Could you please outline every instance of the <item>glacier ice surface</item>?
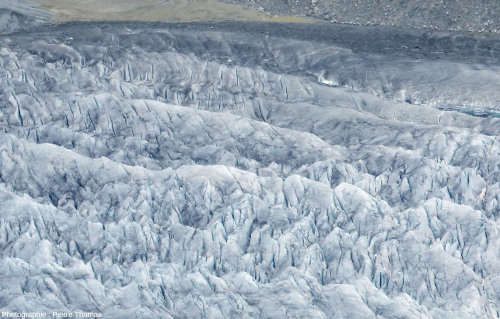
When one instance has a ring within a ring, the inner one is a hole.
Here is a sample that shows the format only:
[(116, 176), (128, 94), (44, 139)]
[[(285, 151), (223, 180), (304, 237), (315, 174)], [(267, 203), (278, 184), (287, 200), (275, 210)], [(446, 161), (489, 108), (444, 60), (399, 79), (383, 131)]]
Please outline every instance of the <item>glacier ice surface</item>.
[(367, 35), (363, 27), (257, 24), (104, 23), (100, 24), (70, 23), (0, 36), (0, 311), (97, 311), (110, 318), (497, 318), (500, 307), (500, 243), (498, 215), (500, 161), (498, 87), (500, 83), (497, 36), (409, 31), (380, 28)]

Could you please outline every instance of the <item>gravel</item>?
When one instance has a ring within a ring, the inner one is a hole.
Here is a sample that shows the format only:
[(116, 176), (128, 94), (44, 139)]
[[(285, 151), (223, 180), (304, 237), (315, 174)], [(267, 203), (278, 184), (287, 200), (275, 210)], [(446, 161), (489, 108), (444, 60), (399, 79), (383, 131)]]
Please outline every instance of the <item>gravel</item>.
[(498, 19), (500, 15), (500, 3), (495, 1), (457, 1), (427, 0), (423, 1), (415, 0), (395, 0), (391, 1), (385, 0), (355, 0), (351, 1), (335, 0), (326, 0), (322, 1), (316, 0), (296, 1), (286, 0), (219, 0), (228, 3), (243, 4), (278, 15), (287, 15), (308, 16), (336, 23), (366, 25), (390, 25), (414, 28), (421, 28), (448, 31), (465, 31), (498, 33), (500, 29), (500, 23)]

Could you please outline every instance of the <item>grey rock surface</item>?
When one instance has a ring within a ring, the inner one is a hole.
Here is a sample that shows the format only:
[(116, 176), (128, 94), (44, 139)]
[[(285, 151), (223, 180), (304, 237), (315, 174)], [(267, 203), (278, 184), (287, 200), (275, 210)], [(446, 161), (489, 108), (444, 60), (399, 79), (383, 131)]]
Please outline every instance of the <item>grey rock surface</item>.
[(500, 242), (498, 213), (500, 161), (498, 36), (343, 26), (262, 24), (253, 23), (191, 24), (104, 23), (71, 23), (0, 37), (0, 311), (93, 312), (114, 318), (497, 318), (500, 310)]
[(496, 1), (472, 1), (412, 0), (355, 0), (351, 1), (341, 0), (243, 0), (219, 0), (223, 2), (247, 5), (274, 14), (287, 15), (308, 16), (336, 23), (367, 25), (389, 25), (405, 27), (452, 31), (492, 32), (496, 33), (500, 32), (500, 23), (498, 19), (500, 15), (500, 4)]

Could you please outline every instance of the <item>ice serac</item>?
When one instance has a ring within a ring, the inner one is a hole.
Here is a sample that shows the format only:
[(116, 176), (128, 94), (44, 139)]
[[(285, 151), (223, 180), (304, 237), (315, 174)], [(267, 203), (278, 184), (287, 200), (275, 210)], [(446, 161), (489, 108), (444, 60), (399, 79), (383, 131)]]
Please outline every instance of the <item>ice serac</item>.
[(214, 24), (72, 23), (0, 37), (0, 311), (95, 311), (109, 318), (497, 318), (500, 310), (500, 241), (498, 215), (500, 154), (498, 109), (498, 42), (496, 36), (432, 33), (381, 28), (367, 35), (364, 28), (337, 26), (293, 26), (281, 24)]

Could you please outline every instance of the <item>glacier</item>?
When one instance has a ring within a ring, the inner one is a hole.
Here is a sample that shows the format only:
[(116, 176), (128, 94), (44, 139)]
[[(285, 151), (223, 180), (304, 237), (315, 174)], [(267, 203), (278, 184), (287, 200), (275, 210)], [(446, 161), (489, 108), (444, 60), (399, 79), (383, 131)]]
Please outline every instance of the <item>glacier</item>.
[(24, 31), (37, 28), (37, 27), (49, 24), (53, 15), (51, 13), (41, 9), (39, 5), (25, 0), (0, 0), (0, 35), (3, 35), (20, 31)]
[(15, 31), (0, 38), (0, 312), (94, 312), (108, 318), (496, 318), (500, 317), (500, 244), (498, 212), (500, 152), (499, 36), (358, 26), (258, 23), (204, 23), (74, 22)]

